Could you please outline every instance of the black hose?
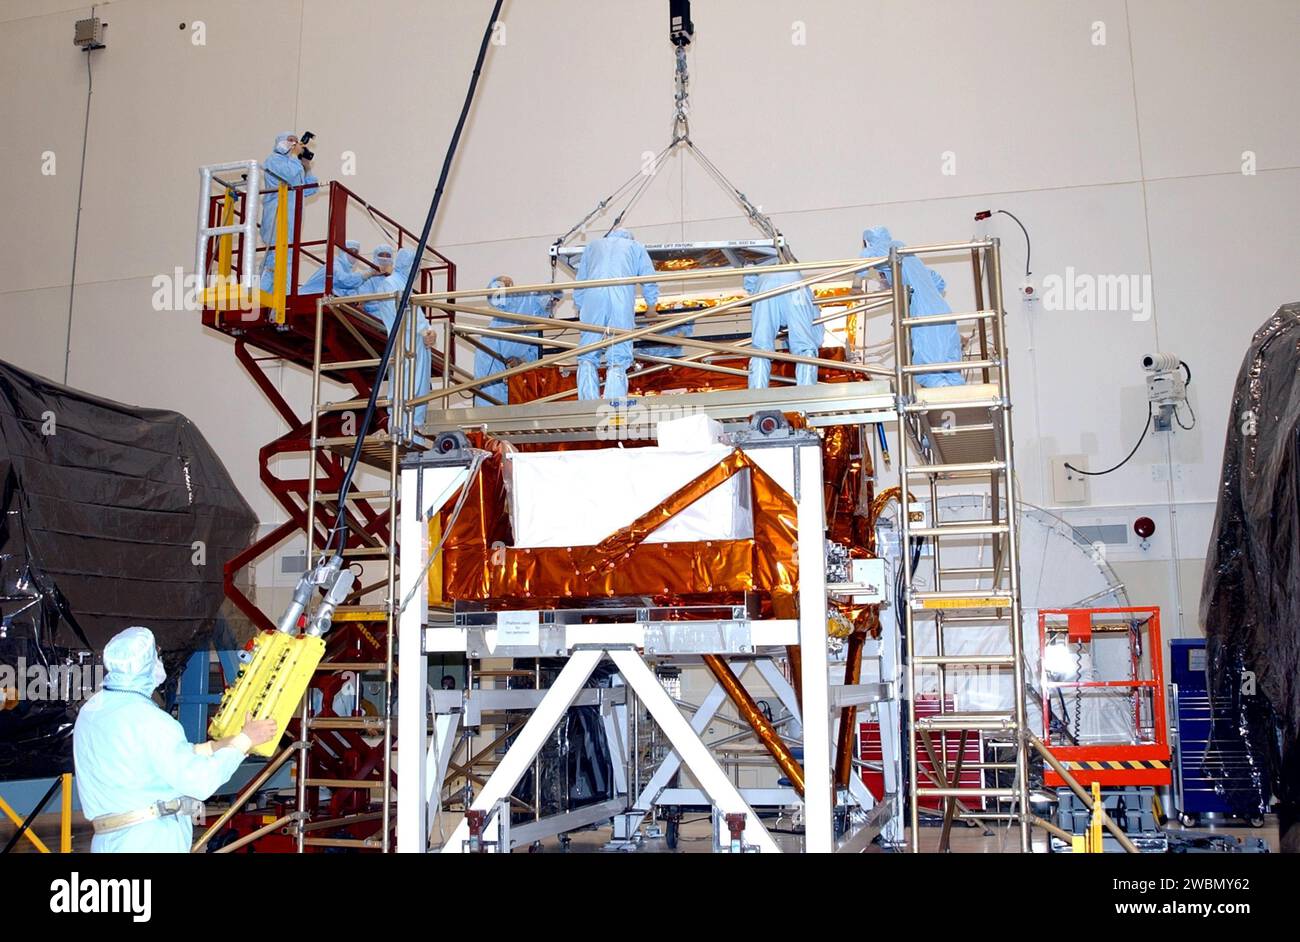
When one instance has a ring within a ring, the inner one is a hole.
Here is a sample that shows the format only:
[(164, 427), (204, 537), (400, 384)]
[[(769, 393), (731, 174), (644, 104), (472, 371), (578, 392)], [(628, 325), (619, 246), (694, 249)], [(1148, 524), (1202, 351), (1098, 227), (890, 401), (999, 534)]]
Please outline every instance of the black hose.
[[(346, 500), (362, 453), (365, 440), (373, 423), (380, 387), (402, 328), (403, 314), (408, 304), (420, 268), (418, 262), (425, 252), (449, 174), (472, 103), (495, 23), (498, 19), (504, 0), (496, 0), (482, 39), (462, 108), (444, 159), (438, 181), (415, 252), (417, 263), (412, 265), (396, 309), (397, 313), (376, 370), (376, 376), (358, 432), (356, 442), (338, 494), (338, 503), (341, 509)], [(336, 529), (339, 552), (346, 547), (348, 528), (346, 515), (340, 509)], [(450, 351), (443, 351), (444, 356), (450, 355)]]
[(1009, 211), (999, 209), (994, 212), (1007, 215), (1014, 220), (1021, 229), (1026, 239), (1026, 256), (1025, 277), (1028, 278), (1031, 274), (1031, 265), (1030, 267), (1032, 249), (1030, 237), (1026, 228), (1019, 218)]
[(1124, 466), (1133, 457), (1144, 440), (1150, 428), (1153, 417), (1153, 406), (1149, 403), (1147, 420), (1140, 438), (1128, 455), (1117, 464), (1103, 471), (1093, 472), (1077, 468), (1068, 462), (1064, 463), (1064, 467), (1076, 473), (1088, 476), (1099, 476), (1108, 474)]

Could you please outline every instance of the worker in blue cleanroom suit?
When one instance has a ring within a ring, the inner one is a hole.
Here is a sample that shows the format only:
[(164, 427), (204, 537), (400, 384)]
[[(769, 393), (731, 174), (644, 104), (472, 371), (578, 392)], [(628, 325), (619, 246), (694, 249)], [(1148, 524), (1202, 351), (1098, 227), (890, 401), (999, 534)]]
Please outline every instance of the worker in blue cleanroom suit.
[(80, 710), (74, 728), (75, 780), (83, 811), (94, 822), (93, 852), (189, 852), (193, 836), (192, 816), (200, 802), (207, 799), (234, 774), (249, 749), (272, 738), (276, 729), (274, 720), (248, 720), (242, 731), (229, 739), (195, 745), (187, 741), (182, 726), (153, 702), (151, 695), (166, 677), (151, 630), (133, 626), (114, 636), (104, 649), (105, 680), (102, 688)]
[[(480, 379), (519, 363), (532, 362), (539, 358), (540, 347), (533, 343), (490, 337), (479, 337), (478, 341), (490, 350), (476, 349), (473, 376)], [(538, 292), (520, 294), (488, 294), (488, 303), (493, 307), (504, 312), (537, 317), (549, 317), (558, 295)], [(508, 403), (508, 387), (506, 381), (498, 381), (479, 388), (480, 395), (476, 395), (475, 404), (482, 406)], [(504, 328), (520, 326), (521, 322), (502, 317), (493, 317), (489, 323), (489, 328)], [(488, 288), (512, 287), (514, 283), (510, 276), (500, 275), (488, 282)], [(540, 333), (528, 332), (528, 336), (539, 337)], [(490, 396), (495, 403), (484, 396)]]
[[(279, 199), (278, 188), (282, 182), (291, 188), (287, 196), (287, 240), (291, 245), (294, 241), (297, 196), (292, 187), (318, 183), (317, 179), (311, 172), (311, 161), (300, 160), (299, 156), (303, 148), (296, 135), (286, 132), (277, 136), (274, 150), (263, 162), (260, 232), (261, 240), (270, 249), (264, 254), (263, 271), (275, 272), (276, 217)], [(315, 186), (302, 190), (303, 200), (317, 193)], [(286, 279), (292, 279), (291, 265), (286, 274)]]
[[(751, 306), (752, 344), (756, 350), (774, 350), (776, 335), (783, 328), (787, 330), (787, 347), (795, 355), (818, 357), (824, 328), (814, 322), (819, 314), (810, 290), (805, 286), (754, 302)], [(752, 295), (801, 281), (804, 277), (797, 271), (764, 271), (760, 269), (744, 277), (743, 286), (747, 294)], [(761, 357), (750, 357), (748, 388), (768, 388), (772, 361)], [(817, 383), (817, 366), (810, 364), (797, 364), (795, 368), (796, 384), (811, 385)]]
[[(901, 259), (901, 273), (904, 284), (909, 290), (909, 315), (918, 317), (951, 313), (951, 308), (943, 297), (946, 282), (938, 273), (930, 269), (916, 256), (906, 255)], [(957, 324), (945, 323), (929, 327), (914, 327), (911, 331), (912, 363), (923, 364), (957, 362), (963, 357)], [(888, 229), (882, 226), (865, 229), (861, 257), (888, 257), (891, 247), (901, 247), (904, 243), (892, 239)], [(960, 371), (917, 374), (916, 381), (922, 387), (961, 385), (964, 381)], [(892, 286), (890, 270), (887, 264), (878, 267), (887, 286)]]
[[(394, 252), (391, 246), (383, 244), (376, 248), (372, 254), (373, 268), (363, 267), (363, 272), (370, 272), (353, 294), (360, 295), (394, 292), (400, 288), (394, 288), (392, 277), (395, 269)], [(391, 330), (396, 318), (396, 300), (390, 299), (362, 301), (362, 308), (368, 313), (380, 320), (387, 330)]]
[[(646, 249), (626, 229), (616, 229), (607, 236), (588, 243), (581, 257), (576, 277), (580, 281), (654, 275), (655, 270)], [(574, 296), (582, 323), (593, 327), (631, 329), (635, 326), (634, 315), (636, 284), (575, 289)], [(627, 369), (633, 362), (632, 342), (627, 341), (604, 348), (606, 362), (605, 399), (624, 398), (627, 393)], [(579, 355), (578, 399), (589, 400), (601, 398), (597, 370), (602, 351), (598, 350)], [(648, 310), (653, 310), (659, 294), (658, 284), (642, 283), (641, 288)], [(582, 345), (596, 342), (606, 336), (599, 332), (585, 331), (581, 335)]]
[[(357, 288), (353, 294), (360, 295), (400, 292), (404, 287), (406, 279), (398, 277), (394, 253), (391, 246), (383, 244), (375, 248), (372, 254), (374, 269), (364, 268), (371, 273)], [(386, 298), (361, 302), (362, 309), (380, 321), (387, 332), (391, 331), (397, 319), (396, 298)], [(402, 347), (399, 342), (392, 355), (397, 356)], [(407, 264), (414, 264), (412, 252)]]
[[(353, 257), (343, 250), (336, 248), (332, 267), (332, 283), (331, 290), (334, 296), (345, 295), (360, 285), (366, 279), (366, 273), (355, 270)], [(299, 294), (315, 294), (324, 293), (326, 286), (326, 269), (323, 265), (300, 287)], [(360, 242), (349, 240), (346, 244), (348, 250), (355, 253), (360, 251)], [(270, 291), (270, 272), (263, 271), (263, 291)]]
[(410, 248), (404, 248), (399, 250), (394, 258), (394, 270), (390, 278), (395, 291), (403, 291), (415, 261), (415, 251)]

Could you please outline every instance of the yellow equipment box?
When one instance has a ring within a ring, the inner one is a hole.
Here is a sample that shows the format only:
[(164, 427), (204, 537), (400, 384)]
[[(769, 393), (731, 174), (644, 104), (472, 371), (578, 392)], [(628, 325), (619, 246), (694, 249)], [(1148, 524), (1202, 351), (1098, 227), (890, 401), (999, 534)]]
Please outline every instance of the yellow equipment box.
[(235, 682), (225, 690), (218, 710), (208, 727), (211, 739), (227, 738), (240, 732), (249, 713), (256, 719), (271, 718), (276, 721), (276, 735), (269, 741), (253, 748), (251, 754), (268, 757), (278, 750), (280, 739), (288, 723), (298, 708), (325, 650), (324, 639), (313, 636), (293, 636), (277, 631), (264, 631), (255, 638), (251, 659), (241, 666)]

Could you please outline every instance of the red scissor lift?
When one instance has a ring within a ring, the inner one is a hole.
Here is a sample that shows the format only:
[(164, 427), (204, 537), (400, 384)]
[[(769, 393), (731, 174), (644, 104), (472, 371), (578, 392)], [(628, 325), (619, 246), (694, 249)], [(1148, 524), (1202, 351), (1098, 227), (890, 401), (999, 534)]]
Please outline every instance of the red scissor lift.
[[(1117, 607), (1113, 608), (1046, 609), (1039, 610), (1040, 670), (1042, 689), (1044, 741), (1075, 779), (1085, 786), (1167, 786), (1171, 783), (1170, 754), (1167, 732), (1159, 607)], [(1050, 712), (1053, 694), (1108, 690), (1129, 691), (1133, 729), (1129, 742), (1068, 743), (1053, 735)], [(1050, 679), (1047, 652), (1050, 643), (1063, 640), (1068, 649), (1092, 645), (1096, 636), (1103, 634), (1122, 636), (1128, 643), (1128, 677), (1082, 681)], [(1044, 783), (1054, 788), (1066, 784), (1049, 766), (1044, 768)]]
[[(284, 262), (283, 286), (270, 293), (202, 292), (203, 325), (234, 337), (236, 357), (289, 428), (259, 450), (259, 477), (288, 515), (284, 521), (231, 559), (224, 567), (225, 595), (261, 630), (275, 629), (274, 620), (260, 610), (236, 582), (236, 575), (308, 526), (309, 479), (278, 475), (271, 465), (277, 457), (301, 455), (316, 463), (317, 501), (311, 545), (323, 548), (337, 520), (339, 505), (322, 504), (318, 494), (339, 492), (348, 458), (311, 444), (311, 416), (301, 417), (263, 367), (268, 362), (287, 361), (310, 371), (314, 363), (319, 298), (333, 293), (333, 267), (326, 262), (343, 254), (357, 264), (374, 266), (366, 255), (348, 251), (349, 220), (369, 219), (357, 241), (388, 242), (397, 250), (418, 245), (419, 237), (336, 181), (321, 184), (263, 189), (260, 196), (279, 192), (279, 206), (293, 204), (293, 227), (279, 226)], [(316, 717), (334, 719), (333, 701), (349, 667), (360, 684), (360, 672), (383, 665), (386, 644), (384, 615), (338, 612), (320, 672), (312, 685), (322, 701)], [(357, 400), (368, 397), (377, 378), (376, 369), (355, 364), (379, 356), (386, 339), (383, 323), (367, 315), (351, 316), (329, 307), (321, 322), (322, 375), (354, 389)], [(261, 212), (261, 199), (250, 202), (238, 179), (207, 199), (206, 216), (208, 229), (246, 227), (207, 241), (204, 271), (213, 273), (212, 284), (244, 283), (248, 213), (255, 225)], [(344, 782), (370, 779), (383, 768), (382, 743), (369, 744), (365, 725), (326, 724), (310, 730), (310, 779)], [(375, 506), (373, 500), (355, 499), (348, 502), (348, 550), (386, 547), (396, 508)], [(332, 818), (363, 813), (370, 801), (370, 788), (334, 786), (327, 801), (319, 800), (319, 787), (309, 788), (307, 811)], [(456, 265), (437, 251), (426, 249), (415, 290), (455, 289)], [(324, 411), (318, 418), (320, 438), (346, 436), (345, 414)], [(302, 231), (313, 228), (305, 209), (323, 195), (328, 207), (323, 235)], [(304, 293), (298, 288), (318, 268), (325, 267), (324, 292)], [(261, 816), (249, 814), (231, 820), (236, 835), (258, 827)], [(254, 282), (273, 246), (253, 245)], [(286, 836), (271, 834), (256, 843), (264, 850), (284, 849)], [(454, 369), (454, 346), (445, 365), (442, 351), (433, 351), (432, 370)], [(382, 582), (357, 588), (351, 603), (386, 585)], [(350, 828), (349, 836), (365, 837), (379, 825), (374, 820), (369, 827)], [(379, 431), (387, 427), (387, 410), (380, 409), (375, 418)], [(430, 314), (430, 319), (454, 319), (454, 314)], [(299, 720), (287, 732), (300, 736)]]
[[(262, 367), (263, 362), (284, 360), (312, 370), (318, 293), (302, 294), (297, 290), (307, 274), (342, 252), (368, 266), (369, 259), (346, 250), (349, 212), (366, 214), (388, 232), (396, 250), (417, 245), (419, 237), (335, 181), (318, 185), (327, 192), (328, 212), (325, 237), (309, 239), (303, 236), (305, 202), (318, 187), (314, 185), (285, 188), (296, 207), (286, 252), (287, 270), (283, 313), (270, 307), (224, 310), (205, 305), (202, 312), (204, 325), (234, 337), (236, 357), (288, 425), (288, 431), (261, 448), (258, 474), (290, 518), (229, 561), (224, 572), (226, 596), (259, 627), (269, 629), (275, 625), (234, 582), (235, 573), (269, 553), (294, 533), (306, 530), (308, 478), (281, 478), (271, 468), (272, 459), (286, 455), (311, 453), (310, 417), (301, 418)], [(386, 339), (379, 320), (333, 315), (322, 324), (322, 362), (347, 363), (377, 356)], [(350, 546), (374, 545), (387, 540), (392, 508), (379, 510), (359, 500), (350, 533)], [(243, 235), (230, 235), (209, 243), (208, 270), (237, 281), (242, 278)], [(229, 220), (244, 221), (247, 207), (243, 194), (229, 189), (225, 196), (212, 196), (208, 208), (208, 224), (213, 228)], [(421, 266), (417, 290), (433, 291), (440, 281), (449, 291), (455, 288), (455, 264), (437, 252), (425, 251), (438, 261)], [(345, 459), (327, 452), (316, 451), (318, 489), (335, 491), (342, 481)], [(375, 380), (374, 369), (347, 368), (323, 371), (323, 375), (354, 388), (359, 399), (367, 397)], [(322, 437), (341, 435), (342, 415), (327, 412), (320, 417)], [(320, 515), (313, 543), (320, 548), (334, 521), (327, 515)], [(333, 269), (327, 265), (324, 294), (332, 293)], [(434, 371), (442, 369), (442, 352), (433, 352)], [(253, 257), (262, 260), (269, 247), (257, 246)], [(381, 428), (388, 420), (383, 409), (375, 417)]]

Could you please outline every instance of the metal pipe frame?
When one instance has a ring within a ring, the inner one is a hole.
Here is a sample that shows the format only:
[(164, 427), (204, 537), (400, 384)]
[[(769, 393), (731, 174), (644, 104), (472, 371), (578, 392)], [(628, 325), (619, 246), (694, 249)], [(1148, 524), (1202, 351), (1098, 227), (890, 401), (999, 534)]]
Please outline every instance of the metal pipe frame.
[(295, 819), (296, 814), (290, 814), (281, 817), (262, 827), (218, 849), (215, 853), (228, 854), (256, 840), (289, 823)]
[[(195, 263), (196, 283), (200, 292), (206, 288), (208, 243), (209, 237), (242, 234), (240, 284), (246, 292), (251, 292), (255, 282), (254, 267), (256, 248), (256, 215), (252, 209), (260, 191), (261, 167), (257, 160), (244, 160), (200, 167), (200, 196), (198, 210), (197, 238)], [(244, 222), (236, 226), (212, 228), (207, 225), (212, 195), (212, 183), (215, 178), (230, 190), (243, 189), (245, 202)], [(237, 172), (248, 174), (244, 186), (224, 184), (216, 175), (224, 172)]]
[[(663, 371), (677, 365), (685, 364), (699, 366), (705, 358), (711, 355), (707, 350), (677, 358), (672, 365), (661, 364), (641, 369), (629, 374), (629, 380), (635, 379)], [(886, 300), (867, 303), (839, 312), (823, 315), (814, 319), (814, 324), (822, 324), (837, 319), (889, 306), (890, 302)], [(555, 401), (576, 395), (576, 390), (567, 390), (530, 401), (537, 403)], [(745, 338), (736, 342), (735, 346), (748, 347), (752, 344), (752, 338)], [(771, 377), (782, 382), (793, 382), (793, 379), (782, 377)], [(893, 376), (886, 369), (885, 374)], [(764, 351), (765, 358), (768, 351)]]
[[(492, 377), (495, 382), (523, 372), (557, 364), (584, 353), (602, 350), (620, 343), (645, 338), (693, 322), (701, 316), (702, 312), (693, 311), (667, 318), (658, 324), (623, 331), (561, 353), (546, 355), (533, 362), (508, 368)], [(869, 266), (874, 260), (867, 259), (820, 275), (815, 275), (710, 309), (713, 315), (748, 306), (758, 300), (763, 300), (829, 280), (836, 280)], [(803, 358), (763, 351), (766, 358), (815, 364), (839, 369), (850, 368), (869, 374), (873, 369), (836, 361), (823, 361), (818, 358)], [(685, 337), (668, 336), (667, 342), (673, 345), (704, 346), (710, 349), (746, 355), (751, 351), (723, 344), (715, 345)], [(664, 278), (666, 276), (648, 276), (644, 279), (610, 279), (573, 283), (569, 289), (632, 284)], [(419, 303), (451, 313), (466, 310), (462, 305), (449, 304), (436, 295), (420, 296)], [(410, 405), (415, 405), (472, 388), (479, 383), (457, 384), (438, 393), (416, 398)], [(597, 328), (588, 332), (610, 334), (616, 328)], [(721, 269), (717, 271), (734, 274), (743, 270)], [(511, 315), (512, 320), (526, 319), (526, 315)], [(481, 296), (489, 291), (474, 291), (472, 295)], [(503, 312), (491, 311), (495, 316)], [(544, 289), (554, 291), (554, 286)]]
[[(470, 805), (492, 816), (535, 758), (537, 752), (602, 656), (608, 655), (648, 712), (658, 721), (679, 758), (667, 760), (637, 797), (634, 813), (647, 814), (653, 801), (643, 801), (666, 769), (685, 760), (718, 807), (747, 814), (747, 827), (753, 814), (700, 739), (696, 727), (709, 721), (703, 708), (689, 724), (677, 710), (635, 648), (630, 646), (636, 625), (582, 625), (594, 647), (587, 648), (569, 632), (568, 664), (539, 704), (499, 766)], [(781, 639), (781, 643), (804, 642), (800, 672), (803, 700), (806, 793), (807, 849), (812, 852), (833, 851), (833, 811), (836, 798), (832, 775), (830, 699), (824, 638), (826, 602), (821, 453), (817, 447), (797, 446), (792, 449), (800, 573), (798, 637)], [(888, 258), (771, 266), (765, 270), (821, 272), (777, 288), (700, 311), (692, 311), (629, 330), (588, 332), (606, 334), (600, 341), (583, 344), (492, 375), (490, 382), (564, 361), (582, 353), (637, 339), (702, 350), (699, 358), (714, 354), (753, 355), (747, 347), (669, 335), (666, 331), (703, 317), (725, 315), (759, 300), (877, 267), (887, 261), (894, 276), (891, 284), (896, 360), (894, 371), (873, 370), (894, 377), (897, 407), (889, 419), (898, 421), (900, 452), (905, 456), (909, 417), (905, 409), (918, 369), (911, 368), (907, 295), (901, 279), (901, 259), (906, 256), (960, 251), (991, 252), (996, 256), (984, 271), (997, 279), (996, 241), (945, 244), (892, 251)], [(399, 751), (399, 774), (404, 775), (403, 759), (418, 771), (420, 788), (406, 802), (398, 791), (399, 850), (420, 852), (427, 848), (427, 804), (424, 771), (448, 757), (446, 747), (427, 750), (427, 719), (421, 698), (419, 708), (398, 710), (403, 741), (421, 742), (421, 749)], [(422, 593), (419, 602), (401, 613), (400, 642), (404, 650), (466, 650), (473, 628), (438, 629), (424, 627), (428, 609)], [(561, 329), (554, 321), (460, 304), (459, 298), (486, 297), (488, 289), (421, 294), (411, 304), (445, 312), (504, 317), (528, 329), (551, 332)], [(442, 505), (421, 497), (414, 517), (403, 508), (402, 547), (423, 563), (428, 550), (425, 520), (429, 509)], [(612, 279), (575, 284), (560, 290), (655, 281), (695, 281), (736, 276), (740, 269), (718, 269), (699, 272), (662, 274), (640, 279)], [(991, 366), (1004, 373), (1005, 339), (1002, 335), (1000, 283), (990, 284), (990, 307), (998, 313)], [(485, 380), (453, 385), (399, 404), (406, 408), (473, 389)], [(421, 488), (442, 489), (425, 481), (431, 469), (412, 467), (403, 471), (403, 490), (408, 496)], [(763, 350), (762, 355), (837, 369), (867, 371), (857, 364), (793, 357)], [(402, 672), (398, 700), (404, 704), (417, 689), (423, 697), (424, 677), (417, 685)], [(746, 841), (775, 850), (770, 837), (754, 818), (755, 834), (746, 833)], [(1028, 778), (1021, 774), (1016, 789), (983, 789), (1019, 798), (1023, 811)], [(464, 821), (442, 850), (458, 853), (469, 829)], [(555, 285), (523, 285), (494, 290), (512, 294), (557, 290)], [(450, 336), (494, 336), (493, 328), (459, 327)], [(423, 578), (423, 565), (402, 567), (403, 581)], [(901, 516), (905, 550), (920, 533), (910, 534), (906, 509)], [(908, 748), (914, 748), (916, 721), (913, 710), (908, 720)], [(912, 841), (918, 841), (917, 809), (912, 805)], [(907, 482), (907, 458), (902, 457), (898, 467), (901, 481)], [(907, 634), (909, 664), (915, 664), (911, 630)], [(1010, 594), (1018, 607), (1018, 580), (1014, 576)], [(910, 569), (906, 553), (902, 562), (910, 594)], [(443, 724), (439, 732), (454, 738), (454, 725)], [(918, 792), (917, 769), (912, 762), (913, 794)], [(1027, 835), (1028, 814), (1021, 814), (1022, 835)], [(849, 316), (847, 310), (826, 315), (827, 319)], [(886, 305), (887, 301), (861, 305), (862, 310)], [(652, 370), (690, 361), (675, 359)], [(950, 814), (954, 820), (961, 806), (954, 802)], [(624, 628), (629, 642), (616, 640)], [(580, 322), (563, 328), (584, 330)], [(499, 330), (495, 336), (520, 337)], [(926, 794), (943, 790), (924, 787)], [(911, 611), (901, 613), (910, 623)], [(1010, 419), (1003, 409), (1003, 425)], [(433, 634), (448, 636), (434, 641)]]
[[(453, 290), (412, 295), (412, 305), (423, 305), (431, 301), (447, 301), (461, 298), (534, 293), (551, 293), (582, 287), (605, 287), (635, 284), (701, 281), (724, 279), (753, 269), (719, 267), (614, 279), (596, 279), (559, 285), (549, 283)], [(763, 272), (817, 271), (844, 267), (850, 273), (879, 266), (889, 261), (888, 256), (880, 256), (768, 265), (760, 266)], [(925, 256), (947, 254), (990, 247), (995, 239), (977, 240), (901, 247), (896, 250), (900, 256)], [(799, 285), (792, 283), (776, 293), (797, 289)], [(837, 280), (823, 276), (816, 281)]]
[(205, 831), (191, 849), (191, 853), (197, 853), (201, 851), (222, 826), (234, 816), (260, 787), (266, 781), (297, 751), (305, 751), (305, 742), (297, 741), (285, 748), (258, 773), (231, 802), (228, 808)]
[[(514, 334), (498, 329), (468, 325), (460, 325), (455, 328), (455, 333), (473, 343), (472, 336), (482, 336), (532, 344), (536, 346), (556, 346), (566, 349), (573, 349), (579, 346), (577, 342), (561, 340), (557, 338), (548, 339), (521, 334)], [(749, 373), (745, 370), (712, 364), (700, 363), (698, 368), (721, 373), (746, 377)], [(650, 355), (642, 355), (643, 359), (649, 362), (673, 366), (678, 365), (679, 361), (673, 358)], [(487, 384), (491, 377), (485, 377), (475, 383)], [(652, 335), (649, 340), (669, 339)]]
[[(1006, 553), (1011, 600), (1010, 615), (1012, 637), (1014, 705), (1017, 729), (1027, 732), (1024, 667), (1023, 660), (1023, 635), (1018, 546), (1018, 506), (1010, 400), (1011, 395), (1008, 372), (1005, 365), (1007, 348), (1000, 248), (1000, 241), (992, 238), (989, 248), (988, 270), (991, 277), (990, 307), (999, 314), (993, 321), (1001, 399), (1008, 405), (1000, 409), (1002, 432), (1003, 459), (1005, 463), (1007, 512)], [(1016, 754), (1017, 773), (1017, 805), (1022, 852), (1029, 853), (1031, 848), (1027, 750), (1019, 743)]]
[[(520, 324), (517, 328), (497, 328), (460, 325), (456, 331), (473, 343), (470, 333), (528, 343), (538, 346), (558, 346), (567, 351), (580, 350), (579, 343), (552, 338), (532, 337), (513, 330), (568, 331), (597, 332), (613, 337), (647, 328), (601, 328), (597, 331), (586, 329), (577, 321), (564, 321), (561, 325), (553, 319), (464, 305), (430, 305), (440, 310), (509, 319)], [(699, 350), (695, 355), (671, 358), (643, 354), (637, 358), (657, 365), (628, 374), (631, 379), (685, 364), (713, 371), (747, 376), (749, 371), (703, 362), (705, 357), (717, 355), (753, 357), (752, 338), (745, 338), (733, 343), (652, 333), (639, 338), (670, 346), (688, 346)], [(762, 351), (762, 357), (780, 362), (811, 363), (833, 369), (844, 369), (876, 376), (893, 376), (892, 372), (886, 369), (774, 351)], [(888, 306), (888, 301), (874, 301), (816, 317), (813, 324), (822, 324)], [(498, 382), (504, 372), (491, 374), (465, 384), (464, 389)], [(529, 401), (546, 402), (576, 394), (572, 389)], [(721, 308), (692, 312), (698, 319), (714, 316)], [(445, 388), (438, 393), (445, 401), (458, 390)], [(773, 377), (777, 382), (794, 383), (793, 377)], [(661, 324), (645, 326), (661, 329)]]

